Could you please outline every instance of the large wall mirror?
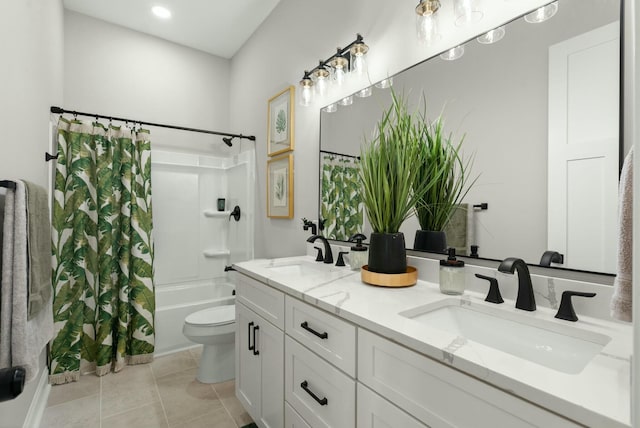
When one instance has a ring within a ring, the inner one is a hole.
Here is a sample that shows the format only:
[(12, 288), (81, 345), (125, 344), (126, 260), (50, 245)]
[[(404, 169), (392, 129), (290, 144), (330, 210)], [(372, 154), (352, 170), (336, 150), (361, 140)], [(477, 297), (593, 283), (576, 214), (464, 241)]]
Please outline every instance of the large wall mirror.
[[(531, 24), (520, 18), (508, 23), (505, 37), (495, 44), (480, 44), (475, 39), (465, 44), (465, 55), (454, 61), (446, 61), (437, 56), (393, 76), (393, 91), (404, 94), (417, 109), (424, 94), (428, 118), (443, 115), (446, 130), (458, 138), (464, 136), (463, 155), (474, 156), (472, 175), (480, 176), (462, 202), (468, 212), (451, 227), (464, 237), (464, 246), (477, 245), (480, 258), (496, 259), (519, 257), (533, 264), (539, 264), (544, 251), (553, 250), (563, 255), (563, 261), (550, 266), (606, 273), (616, 272), (617, 190), (621, 152), (620, 137), (620, 0), (559, 0), (557, 14), (545, 23)], [(359, 203), (356, 165), (361, 145), (368, 141), (381, 112), (390, 105), (390, 89), (375, 85), (369, 98), (354, 97), (353, 104), (339, 107), (335, 112), (321, 111), (320, 168), (320, 218), (325, 220), (324, 236), (345, 241), (355, 232), (371, 233), (364, 209)], [(410, 248), (419, 225), (414, 216), (404, 223), (402, 230)]]

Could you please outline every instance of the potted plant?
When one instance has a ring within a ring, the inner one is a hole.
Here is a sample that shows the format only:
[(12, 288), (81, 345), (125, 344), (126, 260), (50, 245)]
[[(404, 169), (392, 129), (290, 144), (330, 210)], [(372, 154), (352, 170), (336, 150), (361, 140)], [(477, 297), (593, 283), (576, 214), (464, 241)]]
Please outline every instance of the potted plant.
[[(361, 159), (359, 165), (359, 176), (363, 189), (363, 200), (366, 212), (373, 229), (369, 246), (368, 271), (389, 274), (405, 273), (407, 268), (404, 236), (399, 229), (404, 220), (412, 215), (415, 205), (431, 187), (430, 183), (424, 182), (420, 173), (422, 165), (427, 162), (425, 146), (427, 134), (424, 129), (425, 124), (421, 115), (409, 113), (403, 98), (398, 96), (392, 90), (392, 104), (383, 114), (376, 126), (374, 139), (361, 147)], [(437, 167), (433, 179), (438, 178)]]
[(464, 139), (464, 135), (457, 143), (453, 142), (453, 134), (445, 135), (443, 129), (443, 119), (440, 115), (434, 122), (422, 128), (426, 144), (422, 147), (424, 152), (420, 158), (424, 161), (418, 167), (417, 173), (418, 177), (414, 182), (414, 193), (428, 182), (428, 190), (420, 194), (415, 206), (415, 213), (419, 222), (421, 229), (416, 231), (414, 249), (439, 252), (443, 252), (447, 249), (446, 237), (444, 229), (458, 205), (462, 201), (477, 178), (469, 183), (469, 173), (472, 163), (472, 158), (463, 161), (460, 151)]

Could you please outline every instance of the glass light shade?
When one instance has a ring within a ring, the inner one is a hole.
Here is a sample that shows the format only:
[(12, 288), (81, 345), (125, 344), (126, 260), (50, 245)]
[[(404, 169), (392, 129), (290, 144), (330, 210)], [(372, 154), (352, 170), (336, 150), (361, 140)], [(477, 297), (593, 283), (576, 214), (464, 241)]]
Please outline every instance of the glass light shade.
[(360, 74), (364, 74), (366, 71), (367, 66), (366, 61), (364, 55), (356, 55), (353, 60), (353, 72), (360, 75)]
[(364, 98), (368, 97), (372, 95), (372, 87), (367, 87), (355, 93), (356, 96), (360, 98)]
[(365, 57), (369, 49), (367, 45), (363, 43), (357, 43), (351, 47), (350, 52), (352, 59), (352, 71), (360, 75), (366, 73), (367, 69), (367, 66)]
[(337, 111), (337, 104), (335, 103), (331, 104), (330, 104), (323, 108), (322, 110), (328, 113), (332, 113)]
[(540, 23), (545, 21), (551, 18), (557, 13), (558, 7), (557, 1), (541, 7), (530, 13), (524, 16), (525, 21), (529, 23)]
[(440, 54), (440, 58), (444, 60), (450, 61), (455, 60), (463, 56), (464, 54), (464, 47), (462, 44)]
[(455, 25), (460, 27), (472, 23), (480, 21), (483, 18), (484, 12), (480, 9), (478, 0), (454, 0), (454, 9)]
[(353, 104), (353, 96), (350, 95), (338, 101), (338, 104), (342, 106), (348, 106)]
[(313, 76), (315, 80), (316, 93), (320, 96), (325, 96), (327, 92), (328, 88), (328, 81), (330, 76), (329, 72), (325, 69), (321, 68), (313, 72)]
[(416, 18), (416, 33), (418, 40), (419, 40), (428, 44), (433, 42), (439, 40), (441, 37), (438, 31), (438, 21), (436, 15), (431, 14), (424, 16), (419, 14)]
[(482, 44), (490, 44), (495, 43), (499, 41), (503, 38), (505, 34), (505, 30), (504, 26), (500, 26), (478, 37), (477, 41)]
[(393, 84), (393, 78), (391, 77), (388, 78), (383, 80), (375, 84), (376, 87), (381, 89), (385, 89), (390, 88)]
[(300, 101), (300, 105), (305, 107), (310, 105), (313, 97), (313, 82), (307, 78), (300, 81), (301, 92)]
[(344, 82), (346, 77), (346, 73), (344, 69), (345, 68), (339, 67), (341, 68), (335, 68), (333, 78), (337, 85), (342, 85)]

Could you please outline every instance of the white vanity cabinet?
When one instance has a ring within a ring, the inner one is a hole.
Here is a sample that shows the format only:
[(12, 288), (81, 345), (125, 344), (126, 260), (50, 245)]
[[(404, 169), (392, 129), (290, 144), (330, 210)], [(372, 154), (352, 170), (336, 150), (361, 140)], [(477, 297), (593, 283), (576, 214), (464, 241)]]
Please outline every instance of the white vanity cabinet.
[(284, 334), (283, 330), (284, 316), (284, 294), (268, 286), (243, 275), (238, 275), (236, 303), (236, 395), (252, 418), (261, 428), (279, 428), (284, 426)]

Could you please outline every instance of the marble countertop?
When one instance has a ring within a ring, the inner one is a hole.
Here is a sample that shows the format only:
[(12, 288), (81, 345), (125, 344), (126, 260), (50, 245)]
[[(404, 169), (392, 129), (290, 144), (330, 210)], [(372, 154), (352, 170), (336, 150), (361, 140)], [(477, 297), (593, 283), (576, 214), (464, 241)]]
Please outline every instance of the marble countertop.
[(513, 394), (587, 426), (630, 427), (630, 357), (632, 353), (632, 329), (629, 325), (582, 315), (577, 323), (554, 319), (555, 310), (540, 307), (534, 312), (526, 312), (516, 309), (513, 300), (506, 299), (503, 305), (495, 305), (484, 302), (484, 294), (468, 291), (461, 297), (457, 297), (462, 305), (489, 305), (494, 308), (499, 306), (506, 316), (527, 316), (534, 322), (557, 323), (559, 328), (570, 328), (602, 334), (611, 338), (602, 350), (578, 374), (567, 374), (457, 336), (398, 314), (424, 304), (436, 303), (451, 296), (442, 295), (436, 283), (420, 280), (415, 286), (404, 288), (387, 288), (370, 286), (361, 282), (360, 273), (347, 268), (315, 263), (312, 275), (289, 272), (279, 272), (272, 267), (303, 263), (314, 263), (313, 257), (300, 256), (280, 259), (259, 259), (233, 264), (238, 271), (283, 292), (334, 314), (353, 323)]

